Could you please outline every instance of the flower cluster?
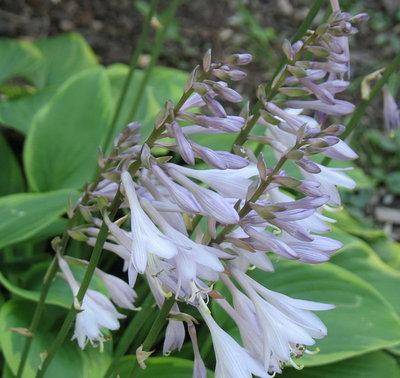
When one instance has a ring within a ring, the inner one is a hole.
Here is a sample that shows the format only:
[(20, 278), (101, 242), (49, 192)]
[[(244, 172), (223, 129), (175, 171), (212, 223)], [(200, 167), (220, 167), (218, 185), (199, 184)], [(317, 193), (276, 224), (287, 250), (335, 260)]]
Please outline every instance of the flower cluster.
[[(71, 231), (71, 235), (93, 246), (104, 221), (109, 230), (104, 249), (120, 257), (128, 274), (129, 286), (101, 271), (97, 272), (106, 284), (113, 302), (118, 306), (132, 309), (136, 295), (133, 289), (139, 273), (145, 277), (157, 304), (161, 307), (167, 297), (173, 295), (176, 301), (171, 310), (164, 345), (164, 353), (181, 348), (185, 338), (184, 320), (188, 323), (188, 333), (192, 341), (196, 358), (194, 376), (205, 376), (205, 368), (199, 355), (194, 324), (179, 312), (178, 302), (183, 302), (196, 307), (210, 330), (217, 361), (216, 372), (217, 377), (266, 377), (281, 371), (284, 364), (300, 356), (318, 339), (327, 335), (326, 327), (312, 311), (328, 310), (335, 306), (292, 298), (265, 288), (247, 274), (250, 267), (273, 273), (272, 255), (311, 264), (323, 263), (342, 246), (340, 242), (321, 235), (329, 230), (327, 223), (332, 221), (321, 213), (324, 206), (340, 206), (340, 197), (336, 186), (351, 188), (356, 184), (340, 169), (326, 167), (312, 157), (318, 155), (341, 160), (351, 160), (357, 156), (339, 137), (345, 127), (329, 121), (329, 117), (352, 113), (354, 105), (334, 97), (350, 84), (343, 79), (349, 69), (349, 55), (347, 37), (355, 33), (355, 24), (368, 18), (362, 14), (354, 17), (336, 10), (326, 23), (293, 44), (285, 43), (283, 49), (289, 62), (273, 82), (272, 93), (280, 93), (291, 99), (275, 101), (272, 95), (263, 91), (258, 96), (262, 109), (251, 115), (246, 107), (237, 115), (233, 110), (243, 97), (228, 84), (247, 77), (240, 67), (251, 62), (250, 54), (234, 54), (226, 62), (213, 63), (210, 51), (205, 54), (202, 68), (198, 67), (191, 74), (181, 100), (175, 104), (169, 101), (157, 117), (154, 132), (145, 143), (139, 145), (138, 124), (132, 124), (117, 138), (111, 158), (101, 162), (104, 178), (89, 195), (92, 201), (90, 206), (80, 205), (81, 213), (90, 224)], [(84, 298), (77, 316), (74, 336), (81, 347), (102, 337), (101, 328), (116, 329), (121, 315), (107, 297), (89, 289)], [(217, 151), (193, 141), (193, 135), (239, 133), (255, 122), (265, 127), (265, 136), (248, 135), (247, 139), (271, 146), (277, 160), (274, 166), (239, 143), (229, 151)], [(212, 297), (236, 323), (242, 339), (242, 347), (215, 322), (206, 304)], [(119, 209), (120, 219), (112, 220), (104, 204), (120, 193), (123, 198)], [(75, 296), (79, 287), (64, 259), (60, 258), (60, 267)], [(296, 164), (303, 179), (289, 176), (284, 169), (284, 163), (289, 160)], [(231, 293), (232, 303), (214, 290), (214, 282), (220, 282)], [(153, 146), (171, 151), (173, 155), (155, 156)], [(316, 60), (303, 60), (306, 53), (313, 53)], [(187, 165), (177, 164), (180, 158)]]

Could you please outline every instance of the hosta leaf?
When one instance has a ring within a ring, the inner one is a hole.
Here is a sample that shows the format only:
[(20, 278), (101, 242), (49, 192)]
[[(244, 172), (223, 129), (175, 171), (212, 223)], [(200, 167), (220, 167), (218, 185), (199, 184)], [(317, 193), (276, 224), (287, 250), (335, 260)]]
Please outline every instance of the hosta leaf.
[(0, 168), (1, 166), (0, 175), (0, 196), (2, 196), (23, 191), (25, 186), (20, 166), (13, 152), (7, 143), (4, 137), (0, 133)]
[(29, 42), (6, 39), (0, 39), (0, 53), (1, 57), (0, 62), (0, 82), (16, 76), (27, 77), (42, 63), (42, 56), (39, 50)]
[(285, 369), (282, 378), (365, 378), (374, 378), (379, 377), (392, 378), (396, 378), (400, 377), (400, 368), (395, 359), (388, 354), (382, 351), (368, 353), (367, 354), (335, 363), (313, 368), (308, 367), (303, 370), (299, 371), (289, 368)]
[(58, 36), (35, 41), (34, 46), (40, 51), (44, 58), (43, 63), (38, 70), (37, 69), (32, 77), (35, 85), (39, 88), (59, 85), (77, 73), (88, 68), (97, 65), (97, 60), (95, 55), (88, 44), (83, 37), (76, 33), (69, 33)]
[(2, 219), (0, 226), (0, 248), (25, 241), (48, 226), (62, 214), (66, 211), (68, 200), (76, 200), (78, 196), (77, 192), (69, 190), (59, 190), (46, 193), (23, 193), (6, 196), (0, 198), (0, 219)]
[(35, 118), (28, 134), (24, 149), (24, 159), (29, 185), (34, 191), (44, 191), (65, 188), (79, 188), (86, 182), (91, 181), (96, 170), (98, 149), (102, 142), (109, 126), (113, 108), (110, 85), (103, 69), (97, 67), (78, 74), (63, 84), (46, 107), (39, 112)]

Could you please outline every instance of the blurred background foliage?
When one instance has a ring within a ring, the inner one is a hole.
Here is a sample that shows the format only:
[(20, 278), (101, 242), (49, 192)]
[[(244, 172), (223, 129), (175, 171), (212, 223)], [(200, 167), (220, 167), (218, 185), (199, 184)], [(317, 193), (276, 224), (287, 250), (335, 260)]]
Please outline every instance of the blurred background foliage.
[[(3, 0), (0, 11), (0, 49), (0, 218), (0, 231), (2, 300), (6, 301), (0, 312), (4, 377), (10, 377), (16, 371), (22, 336), (10, 331), (10, 326), (28, 326), (33, 302), (38, 300), (42, 276), (52, 255), (49, 239), (65, 230), (65, 202), (79, 197), (79, 190), (95, 173), (98, 146), (102, 144), (128, 69), (129, 59), (138, 40), (143, 20), (149, 9), (147, 1), (115, 0), (111, 1), (41, 0)], [(356, 192), (342, 192), (345, 211), (326, 214), (337, 220), (332, 236), (345, 243), (345, 247), (325, 265), (313, 267), (276, 260), (278, 274), (271, 279), (268, 275), (257, 278), (270, 288), (296, 297), (335, 303), (338, 309), (320, 315), (330, 330), (330, 336), (319, 343), (320, 353), (300, 361), (310, 367), (300, 372), (287, 368), (283, 377), (400, 377), (400, 302), (397, 297), (400, 280), (399, 212), (400, 206), (400, 131), (387, 133), (383, 126), (382, 96), (376, 96), (360, 121), (349, 142), (360, 155), (351, 174), (358, 184)], [(239, 52), (252, 52), (255, 61), (248, 67), (248, 80), (238, 88), (252, 100), (258, 84), (269, 80), (282, 56), (281, 45), (284, 38), (290, 39), (307, 13), (312, 2), (298, 0), (256, 1), (182, 1), (162, 49), (158, 64), (141, 96), (136, 119), (144, 124), (144, 135), (150, 130), (155, 116), (168, 98), (178, 99), (184, 87), (188, 72), (200, 62), (205, 51), (211, 47), (216, 58)], [(368, 12), (371, 19), (351, 41), (352, 67), (352, 84), (346, 96), (359, 102), (361, 82), (365, 76), (389, 64), (400, 49), (400, 3), (393, 1), (360, 1), (342, 0), (342, 8), (351, 13)], [(69, 377), (71, 361), (79, 361), (76, 376), (99, 377), (111, 358), (111, 344), (101, 356), (97, 350), (81, 351), (69, 343), (48, 373)], [(35, 348), (39, 353), (50, 339), (70, 300), (68, 289), (57, 280), (48, 298), (47, 314), (52, 320), (44, 326)], [(181, 358), (192, 359), (190, 347), (186, 345), (173, 359), (153, 358), (142, 377), (159, 376), (167, 371), (174, 377), (191, 376), (191, 363)], [(200, 327), (201, 352), (209, 367), (213, 367), (213, 355), (206, 328)], [(155, 38), (152, 34), (139, 60), (141, 70), (148, 66)], [(73, 241), (68, 254), (79, 257), (88, 255), (91, 248)], [(395, 98), (399, 99), (400, 75), (398, 70), (390, 78), (389, 87)], [(128, 99), (135, 98), (143, 72), (138, 70), (128, 91)], [(119, 132), (124, 125), (131, 105), (128, 101), (124, 106), (117, 124)], [(162, 25), (169, 2), (161, 1), (158, 19)], [(213, 138), (212, 143), (222, 149), (229, 147), (230, 140)], [(215, 316), (227, 330), (232, 325), (215, 310)], [(31, 360), (25, 376), (32, 376), (38, 358)], [(129, 370), (130, 356), (120, 366), (121, 377)], [(317, 26), (325, 16), (322, 10), (313, 23)], [(267, 165), (271, 165), (271, 155), (266, 152)], [(112, 266), (112, 262), (103, 260), (102, 265)], [(141, 333), (153, 320), (150, 316)], [(139, 281), (138, 292), (145, 290)], [(66, 369), (61, 375), (60, 366)]]

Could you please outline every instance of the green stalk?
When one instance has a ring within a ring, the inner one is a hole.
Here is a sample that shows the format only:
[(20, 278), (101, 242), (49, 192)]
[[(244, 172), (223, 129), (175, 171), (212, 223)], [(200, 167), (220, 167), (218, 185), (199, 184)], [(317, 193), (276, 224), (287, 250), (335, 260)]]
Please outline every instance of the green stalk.
[(143, 50), (144, 44), (148, 37), (150, 29), (151, 21), (156, 9), (159, 0), (152, 0), (150, 5), (150, 9), (146, 17), (141, 34), (130, 63), (130, 68), (127, 76), (125, 79), (122, 90), (120, 94), (116, 108), (114, 113), (113, 118), (102, 147), (103, 151), (106, 151), (111, 140), (113, 135), (114, 135), (117, 124), (127, 92), (135, 72), (137, 65), (138, 59)]
[[(388, 65), (384, 72), (382, 76), (376, 83), (370, 92), (367, 99), (362, 99), (346, 126), (346, 130), (344, 132), (341, 136), (341, 139), (345, 139), (348, 137), (358, 124), (359, 120), (372, 100), (374, 98), (378, 95), (384, 85), (388, 80), (395, 70), (400, 67), (400, 52), (395, 57), (393, 61)], [(323, 165), (328, 165), (332, 159), (326, 156), (321, 163)]]
[[(262, 194), (267, 188), (271, 182), (274, 176), (278, 174), (279, 171), (286, 162), (287, 157), (285, 153), (280, 159), (269, 176), (268, 176), (266, 180), (261, 182), (261, 183), (255, 192), (250, 199), (246, 201), (244, 205), (239, 212), (239, 218), (241, 219), (251, 211), (251, 207), (250, 204), (256, 201)], [(220, 232), (216, 238), (211, 240), (209, 244), (213, 244), (214, 243), (219, 244), (223, 241), (225, 236), (230, 232), (231, 232), (236, 225), (235, 224), (231, 224), (224, 227)], [(291, 150), (296, 150), (301, 146), (297, 143)]]
[[(277, 94), (281, 85), (288, 75), (287, 70), (282, 74), (280, 79), (272, 89), (272, 85), (274, 80), (288, 62), (287, 58), (285, 56), (281, 61), (268, 84), (265, 90), (266, 100), (269, 101)], [(321, 7), (323, 0), (315, 0), (306, 17), (298, 29), (295, 35), (292, 39), (292, 43), (300, 39), (306, 33), (308, 29)], [(233, 145), (243, 145), (247, 140), (249, 134), (255, 125), (259, 117), (259, 111), (263, 105), (259, 100), (255, 105), (252, 111), (252, 117), (234, 141)], [(307, 43), (305, 43), (303, 47), (291, 63), (292, 65), (301, 56)], [(313, 41), (313, 37), (310, 37), (309, 43)]]
[(132, 319), (124, 332), (116, 349), (114, 353), (114, 356), (112, 361), (103, 377), (104, 378), (111, 378), (115, 369), (123, 356), (128, 350), (132, 342), (137, 335), (143, 323), (148, 316), (148, 312), (150, 309), (153, 302), (153, 296), (150, 294), (148, 294), (145, 299), (141, 306), (142, 308)]
[[(39, 301), (37, 305), (29, 328), (33, 335), (34, 335), (37, 330), (44, 308), (47, 295), (51, 284), (58, 270), (58, 265), (55, 257), (46, 273)], [(124, 85), (122, 93), (119, 100), (112, 124), (105, 141), (103, 148), (105, 150), (114, 131), (116, 123), (126, 95), (129, 84), (137, 64), (137, 59), (143, 47), (139, 46), (135, 49), (134, 57), (132, 58), (130, 71)], [(69, 222), (67, 228), (62, 237), (60, 250), (58, 251), (61, 256), (65, 253), (70, 237), (67, 231), (73, 227), (79, 217), (79, 213), (76, 210)], [(33, 337), (26, 338), (26, 339), (17, 374), (17, 378), (21, 378), (23, 373), (24, 369), (29, 353)], [(139, 45), (143, 45), (148, 33), (148, 22), (146, 22), (144, 29), (140, 38)], [(157, 1), (153, 0), (151, 6), (148, 18), (153, 15)], [(162, 133), (162, 127), (154, 133), (152, 133), (149, 139), (153, 138), (155, 140), (158, 135)], [(100, 180), (102, 175), (99, 174), (95, 181), (91, 186), (89, 190), (94, 189)], [(182, 96), (181, 103), (184, 103), (191, 93), (190, 91)], [(83, 205), (88, 199), (88, 194), (86, 193), (81, 201)], [(177, 5), (175, 3), (174, 13)]]
[[(259, 112), (262, 106), (261, 101), (257, 101), (251, 112), (252, 116), (250, 120), (241, 131), (233, 143), (233, 146), (241, 146), (246, 142), (249, 134), (255, 125), (258, 119), (260, 114)], [(305, 34), (321, 7), (323, 0), (315, 0), (306, 17), (298, 29), (295, 35), (292, 39), (293, 43), (300, 39)], [(277, 94), (280, 87), (287, 76), (287, 71), (283, 73), (280, 79), (272, 89), (272, 84), (274, 80), (281, 71), (287, 62), (287, 58), (284, 57), (277, 68), (267, 86), (265, 92), (267, 101), (270, 101)], [(202, 216), (197, 214), (192, 221), (192, 229), (190, 235), (194, 232), (194, 230), (201, 220)], [(307, 43), (305, 43), (291, 63), (294, 64), (302, 54)], [(259, 144), (255, 150), (256, 156), (261, 152), (265, 145)], [(308, 43), (312, 42), (315, 37), (311, 36)]]
[[(176, 297), (172, 296), (165, 300), (155, 321), (147, 336), (142, 345), (142, 351), (148, 351), (151, 349), (164, 325), (167, 317), (172, 307), (175, 302), (175, 298)], [(133, 378), (137, 376), (137, 372), (139, 368), (137, 361), (135, 361), (132, 369), (129, 375), (130, 378)]]
[[(98, 262), (100, 258), (103, 246), (107, 236), (108, 230), (107, 225), (103, 222), (98, 235), (95, 246), (93, 250), (92, 256), (77, 296), (78, 301), (81, 302), (84, 296)], [(68, 313), (60, 330), (47, 356), (42, 365), (41, 369), (37, 373), (36, 378), (42, 377), (65, 338), (72, 323), (76, 311), (74, 307), (72, 306)], [(150, 149), (165, 129), (165, 123), (171, 122), (170, 115), (159, 128), (154, 130), (145, 142)], [(109, 218), (112, 220), (121, 202), (120, 193), (119, 190), (111, 205)], [(192, 88), (182, 95), (180, 99), (174, 108), (174, 114), (176, 115), (179, 111), (181, 107), (193, 92)], [(142, 164), (139, 160), (130, 166), (129, 171), (133, 176)], [(57, 263), (46, 279), (49, 283), (48, 285), (50, 286), (52, 279), (48, 279), (51, 275), (54, 279), (54, 276), (57, 271)], [(66, 245), (68, 238), (67, 230), (65, 233), (66, 237), (63, 237), (63, 245)], [(208, 74), (204, 73), (198, 80), (201, 81), (207, 78)], [(97, 181), (90, 186), (91, 190), (92, 190), (97, 186)], [(78, 211), (73, 215), (78, 217)], [(44, 307), (44, 299), (42, 305)], [(83, 197), (85, 198), (88, 194)]]
[(178, 4), (180, 0), (173, 0), (173, 1), (169, 8), (167, 16), (165, 22), (162, 26), (162, 28), (157, 34), (155, 45), (152, 49), (151, 61), (146, 69), (144, 76), (141, 81), (139, 88), (134, 99), (133, 99), (131, 111), (130, 111), (127, 122), (131, 122), (135, 116), (139, 106), (149, 79), (152, 71), (154, 67), (158, 60), (161, 50), (162, 45), (165, 39), (166, 34), (172, 20), (173, 20)]
[[(76, 297), (77, 301), (81, 303), (88, 288), (92, 277), (97, 266), (101, 253), (108, 234), (108, 228), (105, 222), (103, 222), (101, 227), (88, 265), (83, 279)], [(73, 303), (66, 317), (62, 326), (49, 350), (47, 355), (36, 375), (37, 378), (43, 377), (59, 348), (67, 335), (75, 317), (77, 310)], [(118, 188), (117, 193), (109, 209), (110, 215), (109, 213), (110, 220), (113, 220), (117, 212), (122, 201), (122, 196)]]

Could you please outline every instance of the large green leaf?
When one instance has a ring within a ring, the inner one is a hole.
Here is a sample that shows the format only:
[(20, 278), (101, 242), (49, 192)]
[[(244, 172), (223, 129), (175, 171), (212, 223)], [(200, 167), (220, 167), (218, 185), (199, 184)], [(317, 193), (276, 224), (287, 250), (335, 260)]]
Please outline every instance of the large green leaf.
[(391, 304), (400, 316), (400, 302), (399, 298), (400, 278), (400, 272), (384, 263), (372, 249), (364, 242), (360, 241), (360, 242), (351, 243), (342, 248), (340, 252), (332, 257), (331, 262), (336, 264), (348, 270), (362, 278), (380, 292)]
[[(59, 350), (45, 375), (46, 378), (50, 378), (54, 377), (61, 378), (96, 378), (101, 377), (111, 360), (110, 349), (111, 345), (106, 344), (106, 349), (102, 352), (88, 345), (84, 351), (81, 351), (75, 341), (67, 340)], [(17, 371), (26, 337), (16, 332), (11, 330), (11, 328), (28, 328), (34, 308), (34, 304), (20, 300), (11, 300), (2, 306), (0, 313), (0, 331), (2, 336), (0, 340), (2, 350), (6, 361), (15, 376)], [(23, 377), (26, 378), (34, 377), (38, 367), (41, 361), (40, 354), (49, 348), (55, 337), (55, 333), (58, 331), (59, 325), (57, 321), (64, 312), (60, 312), (60, 309), (48, 307), (44, 314), (38, 331), (34, 335), (30, 354), (25, 369)]]
[(37, 114), (27, 137), (24, 150), (24, 159), (29, 185), (35, 191), (43, 191), (64, 188), (78, 188), (93, 178), (97, 162), (97, 151), (103, 140), (109, 126), (113, 108), (111, 90), (107, 76), (102, 68), (97, 67), (78, 74), (63, 84), (60, 89), (45, 108)]
[(335, 363), (313, 368), (306, 368), (303, 370), (299, 371), (289, 368), (285, 369), (281, 377), (288, 378), (375, 378), (379, 377), (392, 378), (400, 378), (400, 368), (395, 359), (386, 353), (381, 351), (377, 351), (360, 356)]
[(2, 220), (0, 224), (0, 248), (24, 241), (25, 241), (51, 224), (56, 219), (65, 212), (68, 200), (76, 200), (78, 196), (77, 192), (69, 190), (60, 190), (52, 192), (38, 194), (34, 193), (23, 193), (6, 196), (0, 198), (0, 219)]
[(16, 130), (23, 134), (27, 133), (37, 112), (48, 103), (55, 92), (55, 89), (49, 88), (50, 89), (45, 89), (32, 94), (0, 102), (0, 123)]
[[(28, 289), (20, 287), (12, 283), (0, 272), (0, 284), (16, 296), (31, 301), (38, 302), (42, 288), (43, 278), (46, 272), (47, 264), (39, 264), (41, 265), (36, 265), (26, 274), (25, 281), (29, 281)], [(46, 299), (47, 304), (55, 305), (69, 309), (72, 305), (73, 297), (71, 290), (66, 282), (60, 277), (56, 277), (53, 281)], [(108, 296), (108, 293), (102, 280), (94, 274), (89, 287), (90, 289), (99, 291)], [(85, 273), (85, 267), (81, 266), (74, 266), (70, 265), (76, 279), (81, 282)]]
[(20, 76), (27, 77), (42, 63), (42, 56), (39, 50), (34, 46), (28, 42), (22, 41), (4, 39), (0, 39), (0, 82), (12, 77)]
[[(252, 271), (250, 275), (259, 282), (270, 289), (290, 296), (290, 297), (334, 304), (336, 308), (329, 311), (315, 312), (328, 327), (328, 336), (316, 342), (316, 347), (320, 348), (320, 352), (315, 355), (305, 355), (299, 363), (310, 366), (323, 365), (398, 344), (400, 340), (400, 319), (393, 308), (378, 291), (361, 278), (338, 266), (330, 263), (325, 263), (321, 265), (307, 265), (292, 261), (281, 260), (275, 263), (276, 272), (272, 274), (256, 270)], [(213, 306), (213, 313), (219, 323), (223, 324), (232, 336), (238, 336), (237, 328), (232, 328), (231, 322), (226, 321), (227, 317), (225, 313), (215, 309), (219, 307)]]
[(326, 215), (336, 220), (337, 221), (336, 226), (346, 232), (356, 236), (365, 240), (369, 242), (374, 241), (380, 238), (386, 239), (387, 238), (386, 234), (383, 230), (375, 229), (369, 227), (360, 220), (356, 219), (349, 214), (345, 211), (341, 211), (337, 212), (326, 212)]
[(4, 137), (0, 133), (0, 168), (1, 166), (0, 175), (0, 196), (20, 192), (24, 190), (24, 183), (22, 174), (20, 166), (13, 152), (7, 143)]
[[(147, 368), (138, 372), (137, 378), (154, 378), (158, 377), (167, 378), (191, 378), (193, 373), (193, 361), (172, 357), (152, 357), (145, 361)], [(121, 378), (128, 378), (134, 362), (137, 358), (134, 356), (125, 356), (122, 360), (117, 371)], [(213, 373), (209, 370), (207, 375), (209, 378), (213, 377)]]
[(83, 37), (76, 33), (70, 33), (58, 36), (35, 41), (34, 44), (44, 57), (43, 63), (37, 71), (32, 75), (32, 79), (37, 87), (40, 88), (59, 85), (77, 73), (88, 68), (97, 65), (97, 60), (95, 55)]
[[(141, 122), (143, 127), (142, 134), (145, 138), (150, 133), (156, 116), (167, 100), (178, 101), (183, 93), (188, 74), (176, 69), (164, 67), (155, 67), (152, 72), (144, 93), (139, 98), (140, 103), (134, 121)], [(128, 90), (122, 110), (118, 119), (117, 128), (117, 132), (121, 131), (126, 125), (126, 123), (132, 121), (127, 118), (132, 107), (132, 102), (136, 97), (143, 75), (143, 71), (136, 70)], [(113, 87), (115, 99), (117, 100), (130, 67), (123, 64), (113, 64), (106, 69)]]

